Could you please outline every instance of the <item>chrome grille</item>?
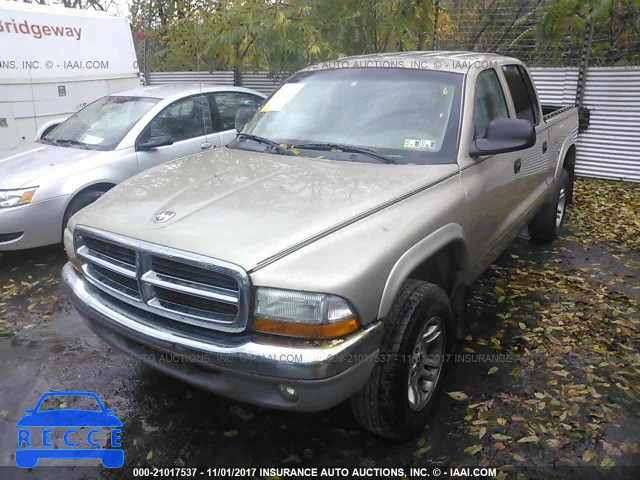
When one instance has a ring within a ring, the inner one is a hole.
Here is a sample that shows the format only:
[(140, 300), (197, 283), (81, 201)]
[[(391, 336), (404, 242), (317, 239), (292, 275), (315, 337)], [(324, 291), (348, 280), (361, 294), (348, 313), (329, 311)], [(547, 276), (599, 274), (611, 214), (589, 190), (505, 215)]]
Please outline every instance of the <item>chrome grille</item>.
[(144, 310), (187, 324), (217, 330), (235, 332), (245, 330), (248, 316), (249, 284), (247, 273), (236, 265), (210, 258), (84, 227), (77, 227), (74, 239), (74, 247), (84, 273), (89, 282), (112, 296)]

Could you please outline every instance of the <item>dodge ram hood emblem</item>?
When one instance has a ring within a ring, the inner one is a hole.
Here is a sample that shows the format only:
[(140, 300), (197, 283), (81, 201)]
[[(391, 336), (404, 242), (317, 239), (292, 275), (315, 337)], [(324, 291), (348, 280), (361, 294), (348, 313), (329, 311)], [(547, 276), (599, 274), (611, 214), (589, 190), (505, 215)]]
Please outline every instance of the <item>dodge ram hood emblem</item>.
[(168, 221), (174, 217), (176, 213), (172, 211), (165, 211), (158, 213), (154, 218), (154, 223), (164, 223)]

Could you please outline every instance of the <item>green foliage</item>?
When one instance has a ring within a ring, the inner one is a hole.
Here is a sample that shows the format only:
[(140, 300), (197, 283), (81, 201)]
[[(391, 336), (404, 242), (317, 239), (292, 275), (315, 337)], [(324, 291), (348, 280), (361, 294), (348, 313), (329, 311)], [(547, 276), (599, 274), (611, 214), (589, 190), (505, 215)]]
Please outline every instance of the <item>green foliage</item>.
[[(436, 33), (442, 49), (486, 51), (518, 56), (530, 64), (553, 65), (576, 65), (580, 57), (587, 20), (592, 16), (594, 20), (593, 58), (599, 63), (606, 58), (607, 63), (636, 62), (640, 60), (640, 0), (439, 0), (286, 0), (133, 0), (131, 7), (133, 29), (146, 39), (148, 64), (151, 71), (193, 70), (211, 71), (216, 70), (254, 71), (267, 69), (273, 72), (293, 71), (314, 62), (346, 55), (408, 50), (429, 50)], [(436, 27), (436, 2), (438, 6)]]

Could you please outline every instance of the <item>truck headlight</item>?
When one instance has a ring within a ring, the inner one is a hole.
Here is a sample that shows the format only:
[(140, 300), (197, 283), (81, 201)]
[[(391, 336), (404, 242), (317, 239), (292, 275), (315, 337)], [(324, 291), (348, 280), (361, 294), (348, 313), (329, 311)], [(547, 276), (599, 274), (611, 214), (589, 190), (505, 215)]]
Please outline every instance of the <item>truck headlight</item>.
[(317, 293), (311, 293), (260, 287), (256, 291), (256, 298), (253, 325), (254, 330), (267, 333), (302, 338), (326, 339), (344, 336), (357, 330), (358, 324), (357, 314), (351, 305), (343, 298), (333, 295)]
[(20, 205), (27, 204), (31, 202), (36, 191), (38, 187), (29, 187), (29, 188), (13, 190), (0, 190), (0, 208), (8, 207), (12, 207)]

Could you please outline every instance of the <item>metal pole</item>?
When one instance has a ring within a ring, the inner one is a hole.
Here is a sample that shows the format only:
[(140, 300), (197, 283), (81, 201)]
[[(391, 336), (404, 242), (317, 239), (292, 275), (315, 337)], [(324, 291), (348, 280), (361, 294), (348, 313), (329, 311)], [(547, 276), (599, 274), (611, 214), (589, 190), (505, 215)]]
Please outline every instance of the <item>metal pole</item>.
[(432, 47), (431, 45), (432, 50), (438, 50), (439, 46), (438, 26), (439, 14), (440, 4), (439, 0), (434, 0), (433, 5), (434, 3), (434, 28), (433, 32)]
[(593, 36), (593, 29), (594, 19), (593, 10), (591, 7), (585, 28), (585, 34), (583, 44), (583, 49), (579, 66), (578, 75), (578, 79), (576, 95), (576, 106), (582, 107), (584, 96), (590, 53)]

